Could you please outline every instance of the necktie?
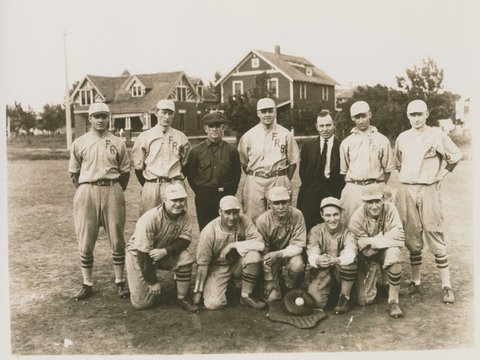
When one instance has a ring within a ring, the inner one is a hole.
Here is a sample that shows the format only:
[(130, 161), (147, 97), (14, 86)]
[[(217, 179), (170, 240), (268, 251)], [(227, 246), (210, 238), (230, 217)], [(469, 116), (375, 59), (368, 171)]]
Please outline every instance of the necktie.
[(328, 149), (328, 139), (325, 139), (324, 142), (323, 147), (321, 153), (321, 161), (323, 165), (324, 166), (326, 162), (327, 151)]

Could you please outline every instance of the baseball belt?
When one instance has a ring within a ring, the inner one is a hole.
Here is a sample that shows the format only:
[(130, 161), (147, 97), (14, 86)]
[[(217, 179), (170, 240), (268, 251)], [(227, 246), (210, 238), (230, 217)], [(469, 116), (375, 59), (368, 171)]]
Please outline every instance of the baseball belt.
[(80, 184), (89, 184), (99, 186), (110, 186), (114, 184), (119, 182), (119, 179), (101, 179), (91, 182), (84, 182)]
[(371, 179), (368, 179), (364, 180), (350, 180), (346, 182), (353, 183), (359, 185), (368, 185), (374, 183), (381, 183), (385, 181), (383, 180)]
[(271, 178), (273, 177), (287, 175), (287, 170), (284, 169), (282, 170), (270, 172), (258, 171), (254, 171), (248, 170), (245, 175), (249, 175), (257, 177), (266, 178)]
[(166, 177), (160, 177), (153, 179), (146, 179), (147, 182), (164, 183), (171, 183), (176, 180), (182, 180), (184, 179), (180, 176), (177, 176), (172, 178)]

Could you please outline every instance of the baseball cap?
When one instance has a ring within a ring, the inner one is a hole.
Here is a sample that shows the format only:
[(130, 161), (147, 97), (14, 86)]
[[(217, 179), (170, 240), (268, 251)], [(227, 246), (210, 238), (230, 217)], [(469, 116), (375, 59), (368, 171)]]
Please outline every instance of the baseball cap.
[(273, 187), (269, 190), (268, 194), (268, 198), (271, 202), (272, 201), (290, 200), (290, 195), (288, 191), (285, 187), (281, 186), (277, 186), (279, 187)]
[(367, 102), (363, 101), (358, 101), (354, 103), (353, 103), (350, 108), (350, 113), (351, 117), (353, 117), (359, 114), (366, 113), (370, 111), (370, 108)]
[(103, 113), (109, 114), (110, 112), (110, 110), (107, 104), (98, 102), (99, 103), (92, 103), (89, 108), (89, 116), (96, 114)]
[(274, 100), (270, 98), (261, 98), (263, 99), (259, 99), (257, 103), (257, 110), (261, 110), (270, 108), (274, 108), (275, 110), (276, 106)]
[(224, 124), (227, 122), (227, 119), (222, 113), (218, 112), (213, 112), (206, 115), (202, 118), (202, 123), (205, 125)]
[(376, 183), (365, 186), (362, 192), (362, 200), (365, 201), (375, 200), (379, 200), (383, 199), (384, 193), (383, 189), (377, 184), (374, 184)]
[(184, 188), (181, 184), (177, 183), (173, 184), (169, 184), (165, 189), (165, 197), (170, 200), (180, 199), (181, 198), (185, 198), (188, 196)]
[(322, 209), (327, 206), (334, 206), (340, 209), (343, 209), (340, 203), (340, 200), (334, 197), (327, 197), (321, 200), (320, 209)]
[(220, 201), (219, 205), (220, 209), (224, 211), (229, 210), (240, 210), (241, 206), (239, 201), (235, 196), (229, 195), (228, 196), (224, 196)]
[(159, 110), (164, 110), (164, 109), (173, 111), (174, 113), (175, 111), (175, 105), (173, 101), (171, 100), (166, 99), (162, 99), (157, 103), (156, 108)]
[(410, 102), (407, 107), (407, 114), (416, 113), (422, 113), (428, 110), (427, 105), (423, 100), (414, 100)]

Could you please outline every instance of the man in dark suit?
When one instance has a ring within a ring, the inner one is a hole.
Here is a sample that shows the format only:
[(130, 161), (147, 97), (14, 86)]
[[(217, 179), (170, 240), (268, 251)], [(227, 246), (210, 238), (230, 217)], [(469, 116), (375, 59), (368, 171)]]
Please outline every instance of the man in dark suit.
[(333, 135), (335, 129), (332, 116), (328, 110), (322, 110), (317, 117), (316, 127), (319, 133), (319, 137), (305, 143), (301, 150), (301, 156), (299, 172), (301, 181), (301, 185), (298, 196), (297, 204), (297, 208), (301, 210), (304, 215), (307, 231), (317, 224), (324, 222), (320, 216), (320, 204), (323, 199), (331, 196), (336, 198), (340, 198), (342, 190), (345, 185), (344, 176), (340, 174), (340, 160), (339, 153), (340, 141)]

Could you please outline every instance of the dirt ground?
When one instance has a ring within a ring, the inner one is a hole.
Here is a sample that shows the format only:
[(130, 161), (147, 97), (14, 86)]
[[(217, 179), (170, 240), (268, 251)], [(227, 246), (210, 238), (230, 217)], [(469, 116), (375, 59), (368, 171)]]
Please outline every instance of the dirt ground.
[[(406, 316), (402, 320), (388, 317), (386, 301), (364, 307), (356, 306), (348, 315), (337, 316), (328, 311), (328, 317), (313, 329), (302, 330), (266, 319), (267, 310), (256, 310), (244, 307), (234, 302), (224, 309), (193, 314), (187, 313), (172, 303), (173, 285), (171, 275), (165, 275), (163, 303), (149, 310), (135, 311), (127, 300), (119, 299), (115, 293), (110, 251), (105, 233), (101, 230), (95, 253), (94, 282), (95, 295), (86, 301), (76, 302), (70, 299), (82, 282), (72, 216), (72, 203), (74, 189), (67, 175), (67, 160), (45, 160), (41, 161), (10, 161), (8, 165), (9, 279), (12, 353), (16, 355), (141, 354), (206, 354), (277, 352), (339, 352), (393, 350), (465, 349), (474, 348), (474, 257), (472, 235), (473, 228), (471, 181), (472, 163), (464, 160), (446, 180), (443, 185), (446, 226), (446, 236), (449, 242), (449, 259), (457, 302), (453, 305), (441, 304), (440, 282), (431, 253), (424, 254), (423, 294), (400, 299)], [(138, 214), (139, 185), (134, 175), (126, 192), (127, 204), (126, 238), (132, 234)], [(193, 251), (198, 237), (193, 200), (189, 196), (189, 212), (195, 225)], [(411, 268), (405, 261), (404, 282), (408, 277)], [(294, 181), (294, 188), (298, 187), (298, 177)]]

